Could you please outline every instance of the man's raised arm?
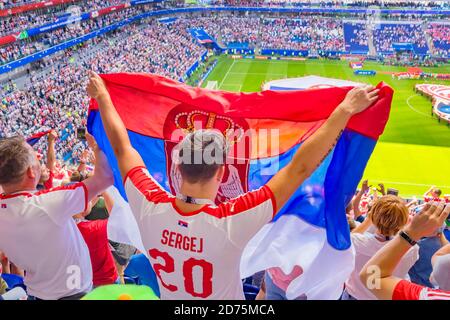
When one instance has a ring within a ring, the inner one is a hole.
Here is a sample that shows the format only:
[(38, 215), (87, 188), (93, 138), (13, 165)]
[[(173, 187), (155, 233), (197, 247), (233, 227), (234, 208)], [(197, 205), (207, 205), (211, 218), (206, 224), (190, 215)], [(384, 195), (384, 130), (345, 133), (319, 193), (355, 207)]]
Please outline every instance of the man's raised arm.
[(93, 150), (95, 155), (95, 161), (94, 174), (90, 177), (84, 181), (84, 183), (87, 189), (87, 201), (89, 202), (105, 191), (109, 187), (114, 184), (114, 180), (113, 173), (109, 165), (105, 155), (99, 148), (93, 137), (89, 134), (86, 134), (86, 137), (89, 142), (89, 144)]
[(46, 165), (49, 171), (53, 173), (54, 169), (56, 161), (55, 147), (55, 143), (57, 136), (56, 130), (52, 130), (48, 135), (48, 144), (47, 157), (47, 161)]
[(87, 89), (89, 96), (97, 101), (105, 131), (118, 161), (119, 167), (122, 177), (125, 177), (128, 172), (132, 169), (139, 166), (145, 166), (144, 162), (139, 154), (132, 146), (125, 126), (122, 121), (113, 104), (108, 91), (102, 79), (95, 73), (91, 71), (89, 74), (89, 82)]
[(379, 90), (371, 86), (361, 88), (358, 87), (353, 89), (349, 92), (344, 100), (335, 110), (328, 119), (311, 137), (307, 139), (297, 151), (289, 164), (277, 173), (267, 184), (274, 194), (278, 210), (280, 210), (305, 179), (307, 179), (333, 149), (346, 126), (349, 120), (352, 116), (365, 110), (377, 100)]

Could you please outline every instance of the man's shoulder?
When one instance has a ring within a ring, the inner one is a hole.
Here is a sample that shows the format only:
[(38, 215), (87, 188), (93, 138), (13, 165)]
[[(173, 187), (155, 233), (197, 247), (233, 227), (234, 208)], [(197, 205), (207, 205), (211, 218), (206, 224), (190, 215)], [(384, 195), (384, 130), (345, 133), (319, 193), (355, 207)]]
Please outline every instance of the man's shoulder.
[(213, 206), (207, 207), (206, 213), (213, 215), (219, 218), (223, 218), (232, 217), (244, 213), (255, 213), (261, 210), (265, 211), (269, 208), (263, 204), (270, 203), (271, 205), (272, 215), (276, 210), (276, 204), (274, 196), (272, 192), (268, 186), (264, 186), (256, 190), (248, 192), (238, 197), (234, 198), (222, 203), (217, 206)]
[(129, 199), (134, 197), (137, 195), (145, 197), (149, 202), (158, 203), (166, 203), (172, 201), (173, 196), (164, 189), (151, 175), (148, 170), (144, 167), (135, 167), (128, 172), (124, 179), (125, 190)]

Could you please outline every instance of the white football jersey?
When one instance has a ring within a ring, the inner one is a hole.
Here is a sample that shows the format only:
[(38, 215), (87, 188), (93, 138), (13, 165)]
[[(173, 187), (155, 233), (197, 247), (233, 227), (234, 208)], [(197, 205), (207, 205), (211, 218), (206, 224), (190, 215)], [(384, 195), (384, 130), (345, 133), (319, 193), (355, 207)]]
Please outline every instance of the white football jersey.
[(266, 223), (270, 222), (276, 212), (274, 196), (270, 189), (266, 186), (217, 206), (207, 205), (195, 212), (183, 213), (177, 208), (174, 196), (164, 190), (151, 176), (146, 168), (140, 167), (131, 170), (125, 179), (125, 187), (130, 205), (139, 227), (144, 246), (150, 257), (151, 263), (158, 278), (162, 299), (228, 299), (239, 300), (244, 299), (242, 284), (240, 277), (240, 261), (243, 250), (249, 241)]
[(26, 271), (25, 280), (28, 294), (46, 300), (53, 300), (89, 291), (92, 286), (92, 268), (88, 249), (82, 236), (78, 229), (72, 216), (86, 210), (88, 203), (88, 196), (86, 187), (82, 182), (73, 185), (55, 188), (38, 192), (22, 192), (6, 196), (0, 195), (0, 251), (4, 251), (10, 261)]

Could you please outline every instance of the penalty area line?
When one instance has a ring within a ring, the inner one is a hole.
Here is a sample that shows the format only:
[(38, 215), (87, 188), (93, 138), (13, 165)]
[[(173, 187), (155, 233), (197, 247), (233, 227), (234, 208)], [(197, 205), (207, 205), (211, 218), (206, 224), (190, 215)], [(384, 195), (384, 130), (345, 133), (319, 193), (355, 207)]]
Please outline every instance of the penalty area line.
[(418, 94), (414, 94), (409, 97), (408, 98), (406, 101), (407, 104), (410, 109), (419, 114), (425, 117), (430, 118), (434, 118), (431, 115), (424, 113), (414, 108), (410, 102), (411, 99), (417, 96), (419, 96)]

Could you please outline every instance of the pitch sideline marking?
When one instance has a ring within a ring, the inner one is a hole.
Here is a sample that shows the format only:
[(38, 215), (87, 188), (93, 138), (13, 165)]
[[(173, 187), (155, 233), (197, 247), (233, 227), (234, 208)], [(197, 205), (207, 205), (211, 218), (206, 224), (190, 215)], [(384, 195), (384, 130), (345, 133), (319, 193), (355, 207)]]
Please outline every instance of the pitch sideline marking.
[(414, 108), (410, 102), (411, 98), (416, 97), (414, 96), (419, 96), (418, 94), (414, 94), (407, 98), (406, 102), (409, 108), (415, 112), (428, 118), (434, 118), (428, 114), (422, 112)]
[[(406, 182), (401, 182), (389, 181), (373, 179), (371, 181), (379, 182), (383, 182), (385, 184), (396, 184), (400, 185), (417, 186), (424, 186), (424, 187), (428, 186), (428, 187), (432, 185), (433, 184), (422, 184)], [(442, 186), (438, 185), (436, 187), (448, 189), (446, 188), (450, 188), (450, 186)]]
[(221, 84), (219, 85), (219, 89), (221, 89), (224, 82), (227, 77), (229, 76), (230, 72), (232, 69), (236, 61), (234, 58), (233, 62), (229, 68), (227, 72), (223, 78)]
[[(278, 60), (274, 59), (269, 60), (249, 59), (234, 59), (234, 60), (239, 62), (250, 63), (256, 61), (263, 63), (269, 64), (275, 62), (287, 62), (304, 63), (313, 60)], [(321, 62), (321, 64), (332, 65), (336, 65), (339, 63), (329, 61), (319, 60), (315, 60)]]
[[(223, 89), (230, 91), (235, 91), (232, 89), (234, 89), (238, 88), (236, 92), (241, 92), (242, 86), (242, 84), (232, 83), (226, 83), (220, 88)], [(226, 89), (229, 88), (231, 89)]]

